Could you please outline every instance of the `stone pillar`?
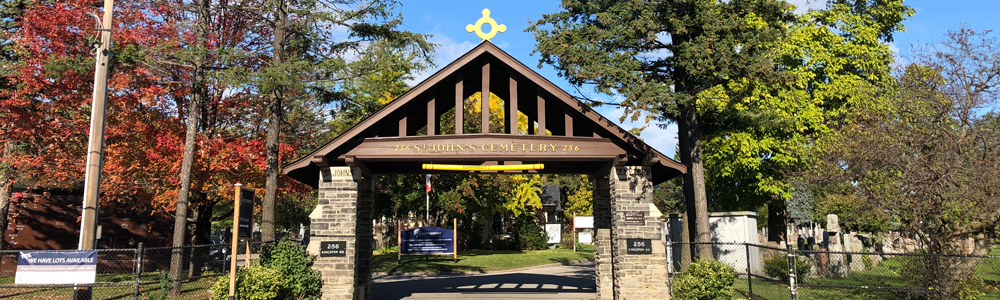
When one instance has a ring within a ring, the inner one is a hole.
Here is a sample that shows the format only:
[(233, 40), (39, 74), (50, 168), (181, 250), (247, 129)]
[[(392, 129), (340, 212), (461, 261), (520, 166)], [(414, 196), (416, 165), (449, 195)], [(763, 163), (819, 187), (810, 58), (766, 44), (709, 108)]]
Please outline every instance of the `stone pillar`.
[(614, 299), (613, 277), (611, 243), (612, 239), (611, 235), (612, 219), (611, 196), (610, 182), (607, 176), (599, 174), (593, 180), (593, 186), (594, 224), (595, 234), (592, 239), (595, 246), (596, 287), (597, 295), (597, 299)]
[[(669, 299), (668, 275), (665, 248), (659, 241), (662, 234), (659, 217), (660, 213), (655, 207), (652, 195), (653, 191), (650, 168), (639, 166), (617, 166), (610, 177), (612, 220), (611, 233), (615, 299)], [(636, 247), (627, 243), (628, 239), (650, 239), (651, 254), (628, 254), (628, 247)], [(629, 222), (626, 222), (626, 214), (631, 215)]]
[[(317, 206), (311, 214), (310, 236), (308, 248), (310, 253), (317, 256), (313, 268), (320, 271), (323, 283), (321, 300), (371, 300), (371, 269), (373, 233), (372, 222), (372, 208), (373, 202), (372, 179), (362, 179), (359, 170), (348, 167), (323, 167), (327, 170), (321, 170)], [(320, 252), (322, 242), (347, 242), (344, 256), (321, 257)]]

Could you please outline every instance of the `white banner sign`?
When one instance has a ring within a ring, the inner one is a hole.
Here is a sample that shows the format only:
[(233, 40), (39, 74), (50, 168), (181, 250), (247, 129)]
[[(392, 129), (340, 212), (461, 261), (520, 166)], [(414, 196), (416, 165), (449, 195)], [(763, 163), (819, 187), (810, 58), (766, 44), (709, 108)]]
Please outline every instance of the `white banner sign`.
[(594, 217), (592, 216), (578, 216), (574, 218), (574, 228), (577, 229), (583, 229), (594, 228)]
[(20, 251), (15, 276), (15, 284), (90, 284), (95, 283), (97, 255), (97, 251)]

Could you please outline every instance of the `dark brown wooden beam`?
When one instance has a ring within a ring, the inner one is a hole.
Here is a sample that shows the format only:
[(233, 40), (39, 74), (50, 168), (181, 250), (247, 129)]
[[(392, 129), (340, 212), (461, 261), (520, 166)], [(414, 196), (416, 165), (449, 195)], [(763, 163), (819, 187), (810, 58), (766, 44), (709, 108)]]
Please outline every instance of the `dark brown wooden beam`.
[(407, 114), (405, 110), (404, 110), (399, 113), (399, 132), (398, 136), (402, 137), (407, 136)]
[(565, 136), (574, 136), (573, 127), (573, 119), (570, 110), (571, 109), (567, 107), (564, 111), (565, 121), (565, 126), (564, 124), (565, 130)]
[(535, 93), (533, 90), (529, 89), (527, 93), (525, 98), (526, 102), (525, 108), (528, 121), (526, 134), (531, 135), (535, 135), (536, 130), (535, 126), (536, 120), (536, 115), (531, 112), (534, 108), (532, 108), (531, 101), (535, 101)]
[(344, 155), (367, 161), (377, 161), (400, 162), (413, 161), (443, 163), (458, 161), (511, 161), (534, 162), (551, 162), (560, 161), (569, 162), (608, 161), (623, 154), (623, 150), (611, 140), (602, 138), (527, 135), (467, 134), (460, 136), (451, 136), (447, 135), (396, 137), (373, 139), (367, 139)]
[(464, 101), (463, 92), (464, 84), (462, 78), (457, 78), (455, 86), (455, 134), (463, 134), (464, 118)]
[(537, 97), (537, 113), (536, 113), (538, 120), (538, 127), (536, 131), (536, 135), (545, 135), (546, 129), (546, 108), (545, 110), (546, 103), (545, 99), (539, 94)]
[(485, 61), (482, 68), (482, 80), (481, 103), (481, 114), (482, 126), (481, 133), (490, 133), (489, 125), (490, 113), (489, 103), (490, 101), (490, 65), (489, 61)]
[(519, 134), (518, 125), (518, 108), (517, 85), (517, 81), (512, 75), (509, 80), (510, 82), (510, 92), (509, 96), (507, 100), (508, 118), (506, 121), (506, 125), (507, 129), (506, 133), (511, 134)]
[(436, 98), (431, 98), (427, 104), (427, 131), (426, 135), (430, 136), (436, 134), (436, 123), (437, 119), (436, 114)]

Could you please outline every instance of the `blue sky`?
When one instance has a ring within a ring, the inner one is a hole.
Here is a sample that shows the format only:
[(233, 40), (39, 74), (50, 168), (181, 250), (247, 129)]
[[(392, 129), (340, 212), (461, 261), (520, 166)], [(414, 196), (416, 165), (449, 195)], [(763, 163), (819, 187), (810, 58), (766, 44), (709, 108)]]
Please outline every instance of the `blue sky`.
[[(608, 97), (595, 94), (585, 88), (578, 89), (570, 85), (548, 65), (538, 69), (538, 56), (530, 55), (536, 45), (532, 34), (523, 32), (530, 22), (541, 18), (542, 14), (558, 11), (560, 1), (548, 0), (487, 1), (483, 0), (409, 0), (404, 2), (400, 10), (404, 17), (404, 29), (434, 35), (430, 40), (440, 45), (436, 55), (437, 68), (443, 67), (477, 45), (481, 40), (473, 33), (465, 32), (466, 24), (473, 24), (479, 19), (484, 8), (490, 9), (492, 18), (507, 27), (506, 32), (497, 34), (491, 41), (568, 92), (575, 95), (583, 94), (589, 97)], [(906, 32), (896, 34), (893, 49), (904, 59), (912, 46), (941, 41), (947, 31), (956, 29), (963, 24), (967, 27), (978, 30), (993, 29), (1000, 27), (1000, 17), (995, 16), (1000, 9), (1000, 0), (911, 0), (904, 2), (917, 10), (916, 15), (905, 22)], [(677, 140), (676, 125), (670, 124), (665, 130), (652, 125), (639, 136), (652, 146), (669, 156), (673, 156)], [(802, 10), (825, 7), (825, 0), (788, 0)], [(610, 119), (617, 120), (621, 113), (616, 107), (606, 106), (596, 109)], [(431, 70), (418, 75), (417, 83), (437, 70)], [(626, 122), (623, 127), (627, 129), (644, 125), (639, 123)]]

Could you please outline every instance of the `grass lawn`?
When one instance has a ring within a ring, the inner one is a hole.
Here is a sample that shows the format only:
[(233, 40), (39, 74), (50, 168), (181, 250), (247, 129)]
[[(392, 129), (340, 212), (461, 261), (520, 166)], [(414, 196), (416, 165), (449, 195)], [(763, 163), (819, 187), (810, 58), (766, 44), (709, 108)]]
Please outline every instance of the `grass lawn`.
[(375, 255), (373, 259), (373, 272), (392, 272), (396, 273), (413, 272), (447, 273), (462, 272), (479, 272), (507, 270), (556, 263), (564, 263), (584, 259), (594, 259), (594, 246), (584, 245), (575, 253), (570, 249), (558, 249), (531, 251), (499, 251), (479, 250), (459, 251), (458, 262), (454, 262), (451, 255), (443, 256), (403, 255), (401, 261), (397, 262), (397, 253)]
[[(53, 288), (43, 287), (35, 287), (25, 288), (15, 287), (0, 288), (0, 298), (31, 299), (41, 300), (42, 299), (69, 299), (73, 291), (73, 287), (57, 287)], [(218, 277), (207, 277), (189, 282), (185, 282), (182, 287), (182, 293), (178, 295), (168, 297), (168, 299), (207, 299), (209, 296), (209, 289), (216, 281)], [(132, 299), (134, 286), (129, 282), (121, 282), (121, 286), (105, 286), (93, 288), (93, 299)], [(158, 293), (160, 288), (159, 283), (151, 283), (140, 286), (140, 299), (144, 299), (151, 295)]]
[[(904, 292), (899, 290), (872, 289), (860, 288), (866, 286), (903, 287), (908, 286), (904, 278), (898, 273), (899, 259), (893, 258), (885, 261), (871, 269), (859, 272), (852, 272), (849, 276), (841, 278), (810, 278), (806, 280), (806, 284), (821, 285), (853, 286), (858, 288), (798, 287), (798, 299), (808, 300), (831, 299), (865, 300), (904, 299)], [(982, 260), (974, 271), (976, 275), (981, 277), (989, 287), (986, 295), (977, 299), (990, 300), (1000, 300), (1000, 293), (997, 289), (1000, 284), (1000, 259), (991, 258)], [(791, 298), (787, 285), (760, 279), (754, 279), (752, 284), (754, 299), (782, 300)], [(737, 296), (735, 299), (745, 299), (748, 291), (747, 278), (737, 279), (734, 287)], [(1000, 255), (1000, 246), (992, 251), (990, 255)]]

